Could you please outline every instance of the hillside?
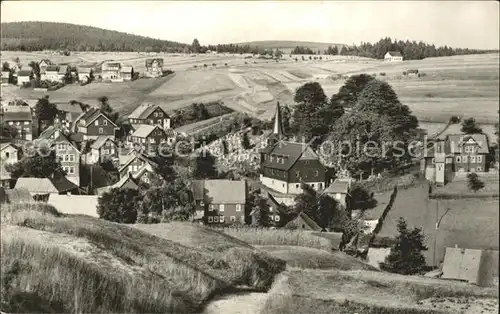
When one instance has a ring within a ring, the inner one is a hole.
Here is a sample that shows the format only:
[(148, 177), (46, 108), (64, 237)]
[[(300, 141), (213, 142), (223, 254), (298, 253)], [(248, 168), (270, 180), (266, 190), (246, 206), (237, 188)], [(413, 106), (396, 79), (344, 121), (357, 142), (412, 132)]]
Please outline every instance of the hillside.
[(177, 223), (167, 226), (170, 232), (160, 238), (132, 227), (89, 217), (59, 214), (53, 207), (40, 203), (2, 206), (1, 217), (1, 276), (0, 311), (9, 313), (198, 313), (206, 302), (216, 294), (232, 291), (241, 285), (260, 291), (269, 288), (276, 274), (284, 270), (285, 263), (256, 250), (248, 244), (205, 227), (187, 223)]
[(28, 51), (51, 50), (90, 51), (158, 51), (178, 52), (184, 50), (188, 45), (180, 43), (141, 36), (115, 31), (88, 26), (64, 23), (46, 22), (12, 22), (10, 23), (1, 23), (2, 42), (1, 47), (2, 50), (19, 50)]
[(322, 52), (330, 46), (337, 46), (338, 50), (341, 47), (345, 46), (345, 44), (335, 43), (322, 43), (318, 42), (298, 41), (282, 41), (278, 40), (274, 41), (270, 40), (268, 41), (256, 41), (241, 43), (237, 43), (237, 45), (248, 45), (252, 47), (257, 47), (265, 49), (277, 49), (275, 48), (284, 49), (292, 49), (298, 46), (308, 47), (316, 51), (319, 49)]

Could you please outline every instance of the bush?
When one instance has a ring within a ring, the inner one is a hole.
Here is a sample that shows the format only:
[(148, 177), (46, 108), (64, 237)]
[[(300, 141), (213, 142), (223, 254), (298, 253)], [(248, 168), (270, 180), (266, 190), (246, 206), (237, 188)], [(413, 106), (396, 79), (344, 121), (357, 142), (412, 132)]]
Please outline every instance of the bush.
[(197, 65), (192, 66), (195, 68), (197, 68)]
[(216, 65), (216, 63), (213, 63), (212, 66), (215, 67)]
[(223, 65), (228, 66), (228, 64), (226, 63)]
[(404, 71), (402, 72), (403, 76), (406, 76), (408, 74), (406, 73), (408, 72)]
[(249, 63), (247, 62), (243, 63), (247, 65)]
[(425, 93), (424, 96), (428, 98), (430, 98), (434, 97), (432, 93), (428, 92), (429, 93)]
[(382, 76), (386, 76), (386, 73), (384, 72), (380, 72), (379, 75)]
[(452, 124), (456, 124), (460, 123), (461, 120), (460, 117), (459, 117), (455, 115), (451, 117), (450, 116), (449, 123)]
[(202, 66), (206, 68), (207, 66), (207, 64), (205, 64)]
[(468, 187), (471, 191), (476, 192), (481, 189), (485, 186), (484, 182), (480, 180), (478, 175), (475, 173), (469, 173), (467, 176), (467, 181)]

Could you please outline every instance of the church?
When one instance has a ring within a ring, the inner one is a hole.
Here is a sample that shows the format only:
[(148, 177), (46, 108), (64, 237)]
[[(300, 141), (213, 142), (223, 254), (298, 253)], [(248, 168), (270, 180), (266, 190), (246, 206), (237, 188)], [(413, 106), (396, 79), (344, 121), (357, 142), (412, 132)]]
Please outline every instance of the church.
[(265, 186), (277, 192), (285, 194), (302, 194), (302, 184), (306, 184), (317, 191), (322, 191), (330, 182), (327, 169), (321, 162), (319, 157), (307, 143), (302, 143), (287, 141), (282, 126), (280, 106), (277, 102), (274, 124), (272, 133), (267, 139), (266, 147), (260, 150), (260, 182)]

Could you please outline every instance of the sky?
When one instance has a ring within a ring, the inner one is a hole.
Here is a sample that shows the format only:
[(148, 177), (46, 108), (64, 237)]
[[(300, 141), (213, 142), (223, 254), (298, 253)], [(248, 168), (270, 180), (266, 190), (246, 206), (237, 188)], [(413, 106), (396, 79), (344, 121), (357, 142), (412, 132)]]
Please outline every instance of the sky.
[(311, 1), (97, 1), (1, 1), (1, 22), (26, 21), (43, 21), (62, 22), (93, 26), (161, 39), (190, 43), (197, 37), (202, 45), (232, 43), (263, 40), (287, 40), (350, 44), (358, 44), (362, 42), (375, 42), (386, 36), (403, 40), (407, 39), (460, 48), (499, 49), (499, 3), (494, 1)]

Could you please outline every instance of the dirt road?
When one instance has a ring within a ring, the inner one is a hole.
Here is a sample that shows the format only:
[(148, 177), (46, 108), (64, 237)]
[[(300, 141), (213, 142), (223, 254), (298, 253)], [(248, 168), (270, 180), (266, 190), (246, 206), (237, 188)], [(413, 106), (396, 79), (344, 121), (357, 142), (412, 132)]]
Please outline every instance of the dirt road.
[(204, 314), (255, 314), (259, 313), (263, 306), (267, 297), (267, 293), (245, 292), (235, 294), (231, 294), (224, 296), (219, 299), (212, 301), (205, 309)]

